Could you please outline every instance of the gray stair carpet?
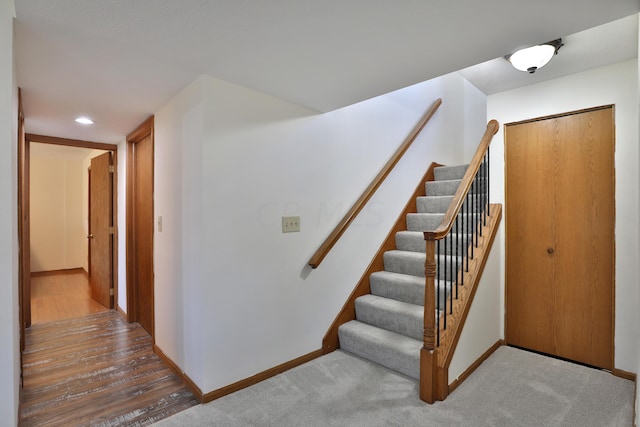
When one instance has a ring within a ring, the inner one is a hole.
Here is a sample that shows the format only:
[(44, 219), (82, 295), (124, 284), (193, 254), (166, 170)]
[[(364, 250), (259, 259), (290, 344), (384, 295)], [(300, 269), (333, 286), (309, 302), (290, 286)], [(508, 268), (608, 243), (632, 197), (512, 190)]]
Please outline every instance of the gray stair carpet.
[[(425, 183), (426, 196), (416, 198), (417, 212), (408, 214), (406, 220), (407, 230), (398, 232), (395, 237), (396, 249), (384, 253), (384, 270), (373, 273), (370, 277), (371, 294), (363, 295), (355, 300), (356, 319), (340, 326), (338, 332), (341, 349), (374, 362), (418, 380), (420, 351), (423, 345), (425, 278), (425, 248), (424, 231), (434, 231), (441, 223), (465, 172), (468, 165), (434, 168), (434, 181)], [(441, 253), (436, 262), (437, 285), (440, 289), (435, 316), (439, 315), (438, 308), (443, 306), (447, 298), (447, 290), (457, 274), (456, 266), (462, 263), (461, 257), (456, 257), (458, 245), (466, 247), (471, 240), (472, 226), (452, 228), (451, 242), (443, 245)], [(474, 220), (465, 222), (473, 225)]]

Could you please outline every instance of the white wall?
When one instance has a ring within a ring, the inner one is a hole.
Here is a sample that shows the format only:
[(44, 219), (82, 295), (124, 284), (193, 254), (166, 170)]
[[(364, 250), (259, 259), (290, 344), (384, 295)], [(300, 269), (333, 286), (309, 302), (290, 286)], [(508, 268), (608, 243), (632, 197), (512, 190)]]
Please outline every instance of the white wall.
[[(501, 239), (502, 227), (501, 225), (485, 265), (483, 274), (477, 286), (476, 293), (471, 306), (457, 346), (449, 368), (449, 375), (448, 382), (451, 383), (463, 373), (491, 347), (499, 341), (504, 336), (502, 327), (503, 311), (500, 304), (502, 291), (501, 286), (502, 276), (501, 265), (503, 257), (502, 249), (498, 243)], [(504, 222), (504, 214), (501, 222)]]
[(87, 210), (83, 203), (86, 201), (86, 173), (81, 159), (73, 159), (32, 155), (30, 161), (31, 245), (31, 271), (33, 272), (80, 268), (86, 265), (87, 243), (85, 225), (86, 221), (82, 214)]
[[(637, 60), (633, 59), (542, 83), (489, 96), (487, 110), (489, 118), (494, 118), (502, 124), (608, 104), (615, 104), (616, 138), (616, 236), (615, 363), (615, 368), (633, 372), (638, 368), (638, 342), (637, 329), (638, 325), (639, 271), (638, 255), (639, 245), (639, 224), (638, 220), (639, 182), (638, 119), (639, 115), (638, 96), (638, 77)], [(495, 137), (498, 143), (492, 144), (491, 189), (494, 200), (504, 203), (504, 138), (502, 127)], [(502, 296), (504, 296), (504, 259), (502, 269)], [(504, 254), (504, 234), (499, 241)]]
[(14, 4), (12, 0), (0, 0), (0, 397), (0, 420), (7, 425), (16, 425), (18, 417), (18, 398), (20, 365), (19, 344), (18, 297), (18, 269), (17, 214), (17, 87), (15, 79), (15, 69), (13, 35)]
[[(325, 114), (210, 77), (200, 77), (155, 115), (155, 196), (156, 216), (163, 216), (163, 231), (155, 233), (155, 278), (156, 342), (206, 393), (320, 348), (323, 336), (431, 161), (454, 165), (465, 161), (465, 120), (483, 125), (474, 132), (478, 142), (486, 124), (484, 109), (475, 117), (465, 110), (465, 94), (475, 99), (482, 95), (455, 73)], [(311, 270), (306, 264), (313, 253), (399, 145), (433, 101), (440, 96), (444, 102), (431, 123), (319, 268)], [(300, 215), (301, 233), (281, 234), (281, 216)]]

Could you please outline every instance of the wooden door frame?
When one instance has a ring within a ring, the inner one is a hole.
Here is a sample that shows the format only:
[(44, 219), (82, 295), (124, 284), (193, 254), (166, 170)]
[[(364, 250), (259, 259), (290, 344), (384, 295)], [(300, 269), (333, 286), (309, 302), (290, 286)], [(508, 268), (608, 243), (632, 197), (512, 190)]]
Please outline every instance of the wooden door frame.
[(26, 133), (23, 140), (19, 139), (18, 161), (19, 167), (19, 177), (22, 177), (18, 191), (18, 206), (20, 214), (18, 228), (18, 239), (21, 244), (19, 288), (19, 306), (21, 310), (21, 344), (24, 339), (24, 328), (31, 326), (31, 317), (30, 302), (31, 298), (30, 275), (30, 186), (29, 180), (30, 168), (30, 142), (81, 148), (97, 149), (114, 152), (113, 159), (114, 170), (113, 177), (113, 207), (114, 211), (113, 220), (115, 233), (113, 239), (113, 254), (112, 277), (114, 293), (114, 301), (117, 301), (118, 278), (117, 273), (117, 188), (117, 145), (41, 135)]
[[(611, 353), (612, 359), (612, 371), (614, 375), (620, 376), (625, 378), (629, 376), (626, 372), (620, 370), (615, 367), (615, 337), (616, 303), (616, 247), (615, 232), (616, 210), (616, 191), (615, 160), (616, 136), (615, 109), (615, 104), (608, 104), (599, 106), (572, 111), (528, 119), (515, 122), (505, 123), (503, 127), (504, 131), (505, 173), (506, 177), (507, 159), (506, 152), (507, 148), (506, 127), (510, 126), (542, 121), (602, 110), (611, 109), (613, 134), (612, 139), (614, 159), (612, 183), (613, 183), (613, 231), (614, 239), (612, 243), (613, 247), (612, 286), (612, 305), (611, 309), (612, 321)], [(504, 316), (505, 338), (505, 344), (509, 345), (506, 332), (508, 325), (508, 314), (506, 307), (508, 288), (507, 278), (508, 260), (505, 258), (505, 267), (504, 275), (505, 289), (505, 312)], [(505, 179), (504, 186), (505, 202), (505, 210), (508, 211), (507, 188), (508, 184)], [(505, 227), (505, 257), (508, 251), (506, 247), (508, 242), (507, 235), (509, 230)]]
[[(151, 183), (153, 191), (155, 171), (154, 152), (154, 116), (152, 115), (143, 122), (135, 129), (127, 135), (126, 139), (127, 143), (127, 167), (126, 190), (126, 248), (127, 310), (127, 321), (132, 322), (137, 321), (138, 317), (136, 301), (137, 293), (135, 276), (136, 270), (133, 260), (133, 255), (136, 245), (134, 228), (134, 219), (135, 211), (134, 207), (135, 191), (135, 154), (134, 145), (149, 135), (151, 139), (151, 143), (152, 159), (151, 158), (152, 170)], [(151, 331), (149, 331), (153, 341), (155, 344), (155, 310), (154, 297), (155, 293), (154, 278), (154, 272), (152, 270), (151, 297)], [(151, 265), (154, 271), (154, 265), (153, 249), (154, 243), (154, 234), (152, 232)], [(152, 200), (152, 218), (155, 218), (155, 204)], [(153, 222), (151, 230), (155, 229)]]

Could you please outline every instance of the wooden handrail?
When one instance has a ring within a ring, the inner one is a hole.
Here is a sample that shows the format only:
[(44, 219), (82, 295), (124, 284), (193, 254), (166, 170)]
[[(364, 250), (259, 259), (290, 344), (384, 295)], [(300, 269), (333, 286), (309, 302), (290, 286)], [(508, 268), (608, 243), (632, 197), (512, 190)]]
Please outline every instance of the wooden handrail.
[[(489, 123), (471, 162), (466, 171), (441, 224), (435, 231), (424, 232), (426, 247), (425, 272), (424, 321), (423, 347), (421, 351), (420, 362), (420, 396), (422, 400), (432, 404), (435, 400), (442, 400), (446, 397), (448, 388), (446, 376), (447, 367), (439, 365), (437, 361), (441, 359), (443, 349), (440, 348), (439, 331), (434, 314), (436, 306), (435, 284), (436, 272), (436, 258), (435, 241), (442, 239), (449, 233), (460, 211), (480, 167), (484, 159), (492, 139), (499, 129), (499, 123), (492, 119)], [(448, 352), (448, 348), (443, 348)]]
[(449, 233), (469, 191), (478, 170), (488, 149), (492, 139), (499, 129), (499, 123), (495, 120), (491, 120), (487, 125), (486, 130), (470, 164), (466, 171), (442, 222), (435, 231), (424, 232), (425, 240), (439, 240), (445, 237)]
[(411, 145), (442, 103), (442, 99), (437, 99), (414, 128), (399, 148), (389, 160), (360, 197), (310, 259), (308, 265), (314, 269), (318, 267), (327, 254), (346, 230), (351, 223), (364, 207), (369, 200), (403, 155)]

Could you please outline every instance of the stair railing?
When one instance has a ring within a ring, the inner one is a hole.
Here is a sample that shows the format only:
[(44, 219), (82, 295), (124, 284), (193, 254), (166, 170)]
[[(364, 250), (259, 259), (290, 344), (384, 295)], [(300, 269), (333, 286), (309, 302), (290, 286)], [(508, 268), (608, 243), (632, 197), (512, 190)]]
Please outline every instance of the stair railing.
[(482, 226), (486, 224), (489, 213), (489, 145), (499, 126), (497, 121), (491, 120), (488, 124), (482, 139), (470, 164), (467, 169), (441, 224), (436, 230), (424, 233), (426, 244), (425, 279), (424, 328), (423, 347), (421, 351), (420, 398), (430, 404), (447, 396), (445, 390), (448, 386), (438, 371), (444, 367), (437, 366), (436, 352), (441, 345), (441, 332), (448, 330), (447, 320), (453, 313), (453, 301), (458, 298), (459, 288), (464, 286), (464, 270), (469, 271), (469, 259), (474, 259), (474, 251), (482, 234)]
[(434, 102), (397, 150), (370, 184), (335, 228), (310, 259), (308, 265), (312, 268), (317, 268), (325, 257), (355, 218), (361, 211), (397, 163), (412, 144), (442, 103), (440, 98)]

